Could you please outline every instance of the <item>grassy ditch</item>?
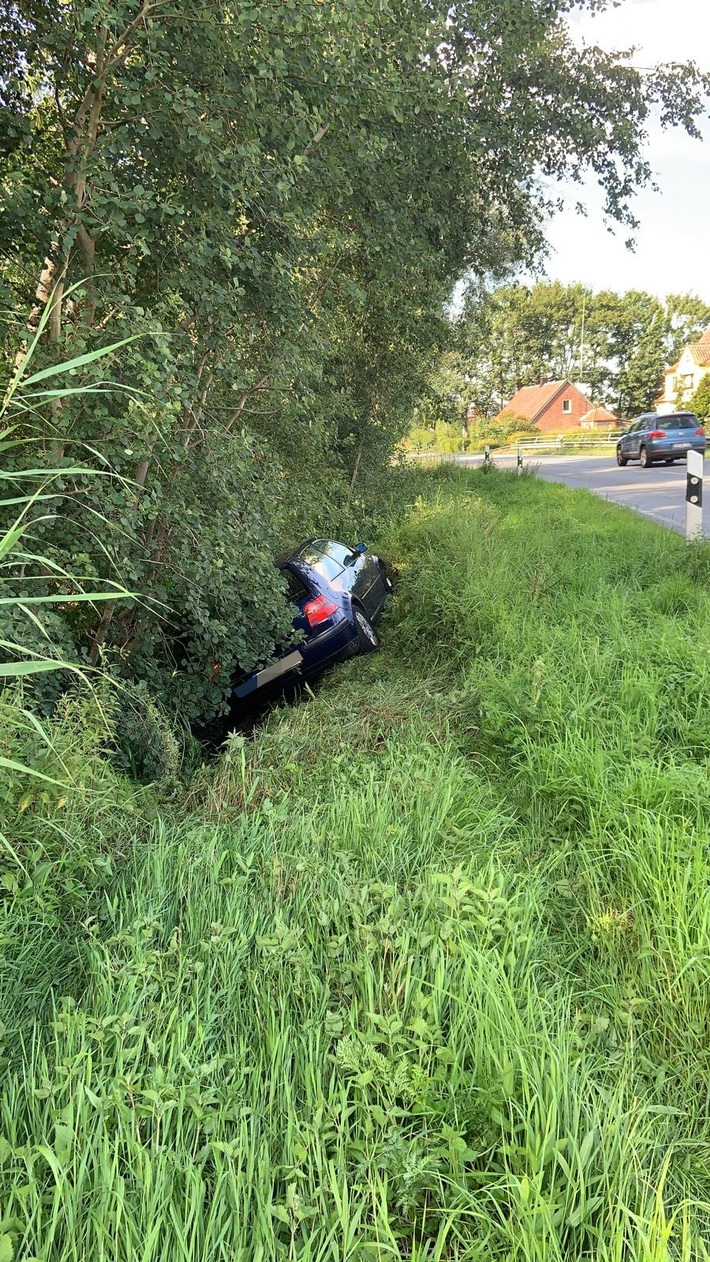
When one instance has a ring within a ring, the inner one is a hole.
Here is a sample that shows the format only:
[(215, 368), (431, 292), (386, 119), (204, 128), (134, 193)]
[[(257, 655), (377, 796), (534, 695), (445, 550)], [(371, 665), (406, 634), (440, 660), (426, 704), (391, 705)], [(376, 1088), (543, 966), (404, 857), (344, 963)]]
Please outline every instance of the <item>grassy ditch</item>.
[[(120, 824), (120, 860), (72, 924), (80, 980), (58, 979), (52, 1011), (35, 1012), (12, 1042), (0, 1100), (1, 1257), (59, 1262), (226, 1262), (406, 1260), (665, 1262), (706, 1258), (710, 1201), (710, 905), (708, 856), (710, 723), (710, 556), (599, 499), (524, 477), (443, 469), (421, 474), (421, 495), (381, 545), (401, 571), (379, 657), (352, 662), (332, 676), (311, 704), (275, 715), (257, 742), (233, 740), (218, 767), (194, 778), (186, 798), (128, 836)], [(23, 813), (8, 833), (20, 858), (30, 832), (50, 834), (52, 820)], [(107, 847), (106, 816), (74, 813), (72, 828)]]

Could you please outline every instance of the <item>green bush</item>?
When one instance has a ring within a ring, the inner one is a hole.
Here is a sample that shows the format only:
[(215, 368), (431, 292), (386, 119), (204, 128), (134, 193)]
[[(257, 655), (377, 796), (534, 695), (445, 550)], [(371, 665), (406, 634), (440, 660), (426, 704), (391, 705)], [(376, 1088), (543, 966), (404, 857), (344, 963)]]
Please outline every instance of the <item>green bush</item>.
[(466, 450), (466, 437), (461, 428), (452, 424), (440, 423), (431, 428), (416, 426), (411, 429), (401, 445), (402, 450), (406, 452), (421, 453), (430, 452), (438, 454), (446, 454)]

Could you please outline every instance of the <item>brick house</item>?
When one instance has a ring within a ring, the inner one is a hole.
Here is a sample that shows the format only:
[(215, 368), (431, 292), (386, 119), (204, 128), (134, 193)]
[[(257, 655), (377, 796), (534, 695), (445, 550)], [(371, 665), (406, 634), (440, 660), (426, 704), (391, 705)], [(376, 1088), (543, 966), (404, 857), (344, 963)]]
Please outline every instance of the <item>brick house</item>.
[(703, 377), (710, 372), (710, 327), (704, 333), (698, 342), (690, 343), (685, 347), (678, 362), (664, 372), (664, 391), (655, 404), (657, 412), (661, 415), (667, 415), (675, 411), (677, 406), (687, 404)]
[(523, 387), (512, 397), (494, 420), (501, 420), (506, 413), (522, 418), (534, 425), (542, 432), (556, 432), (579, 427), (582, 419), (593, 409), (590, 400), (569, 380), (542, 383), (536, 386)]

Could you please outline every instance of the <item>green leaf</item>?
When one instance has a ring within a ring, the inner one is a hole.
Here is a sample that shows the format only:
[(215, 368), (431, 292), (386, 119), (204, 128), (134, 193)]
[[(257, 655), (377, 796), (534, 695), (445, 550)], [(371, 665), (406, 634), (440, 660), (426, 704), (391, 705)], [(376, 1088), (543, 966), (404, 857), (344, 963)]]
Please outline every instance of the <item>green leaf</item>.
[(65, 783), (48, 776), (25, 764), (15, 760), (5, 758), (4, 756), (0, 755), (0, 766), (13, 771), (32, 776), (43, 781), (63, 788), (67, 787)]
[(101, 601), (134, 598), (135, 593), (131, 594), (123, 588), (117, 588), (108, 592), (94, 592), (62, 593), (38, 596), (5, 597), (0, 598), (0, 606), (16, 605), (19, 598), (23, 604), (28, 605), (87, 602), (92, 603)]
[(143, 334), (134, 334), (126, 338), (112, 344), (81, 355), (69, 360), (42, 370), (26, 378), (22, 384), (23, 391), (28, 386), (55, 376), (62, 375), (96, 361), (108, 355), (137, 340)]
[(38, 659), (36, 660), (4, 663), (0, 663), (0, 678), (16, 678), (58, 670), (71, 670), (76, 671), (81, 668), (65, 662), (52, 659)]

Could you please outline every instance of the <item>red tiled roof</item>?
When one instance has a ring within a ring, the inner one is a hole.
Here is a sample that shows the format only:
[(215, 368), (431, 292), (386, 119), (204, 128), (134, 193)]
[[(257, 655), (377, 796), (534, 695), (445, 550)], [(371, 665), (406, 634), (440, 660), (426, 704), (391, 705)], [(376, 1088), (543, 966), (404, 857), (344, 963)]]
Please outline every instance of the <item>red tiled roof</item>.
[(510, 413), (534, 422), (537, 418), (553, 401), (562, 390), (566, 387), (574, 388), (568, 380), (548, 382), (537, 386), (523, 387), (512, 397), (499, 414)]
[[(690, 352), (695, 363), (700, 366), (710, 366), (710, 326), (704, 332), (698, 341), (688, 344), (687, 348)], [(679, 365), (677, 363), (672, 367), (665, 370), (665, 375), (669, 375), (677, 371)]]
[(705, 337), (699, 342), (691, 344), (689, 348), (696, 363), (700, 366), (706, 366), (710, 365), (710, 337), (706, 342)]
[(616, 423), (617, 417), (603, 406), (599, 406), (593, 408), (581, 418), (581, 425), (586, 422), (593, 423)]

